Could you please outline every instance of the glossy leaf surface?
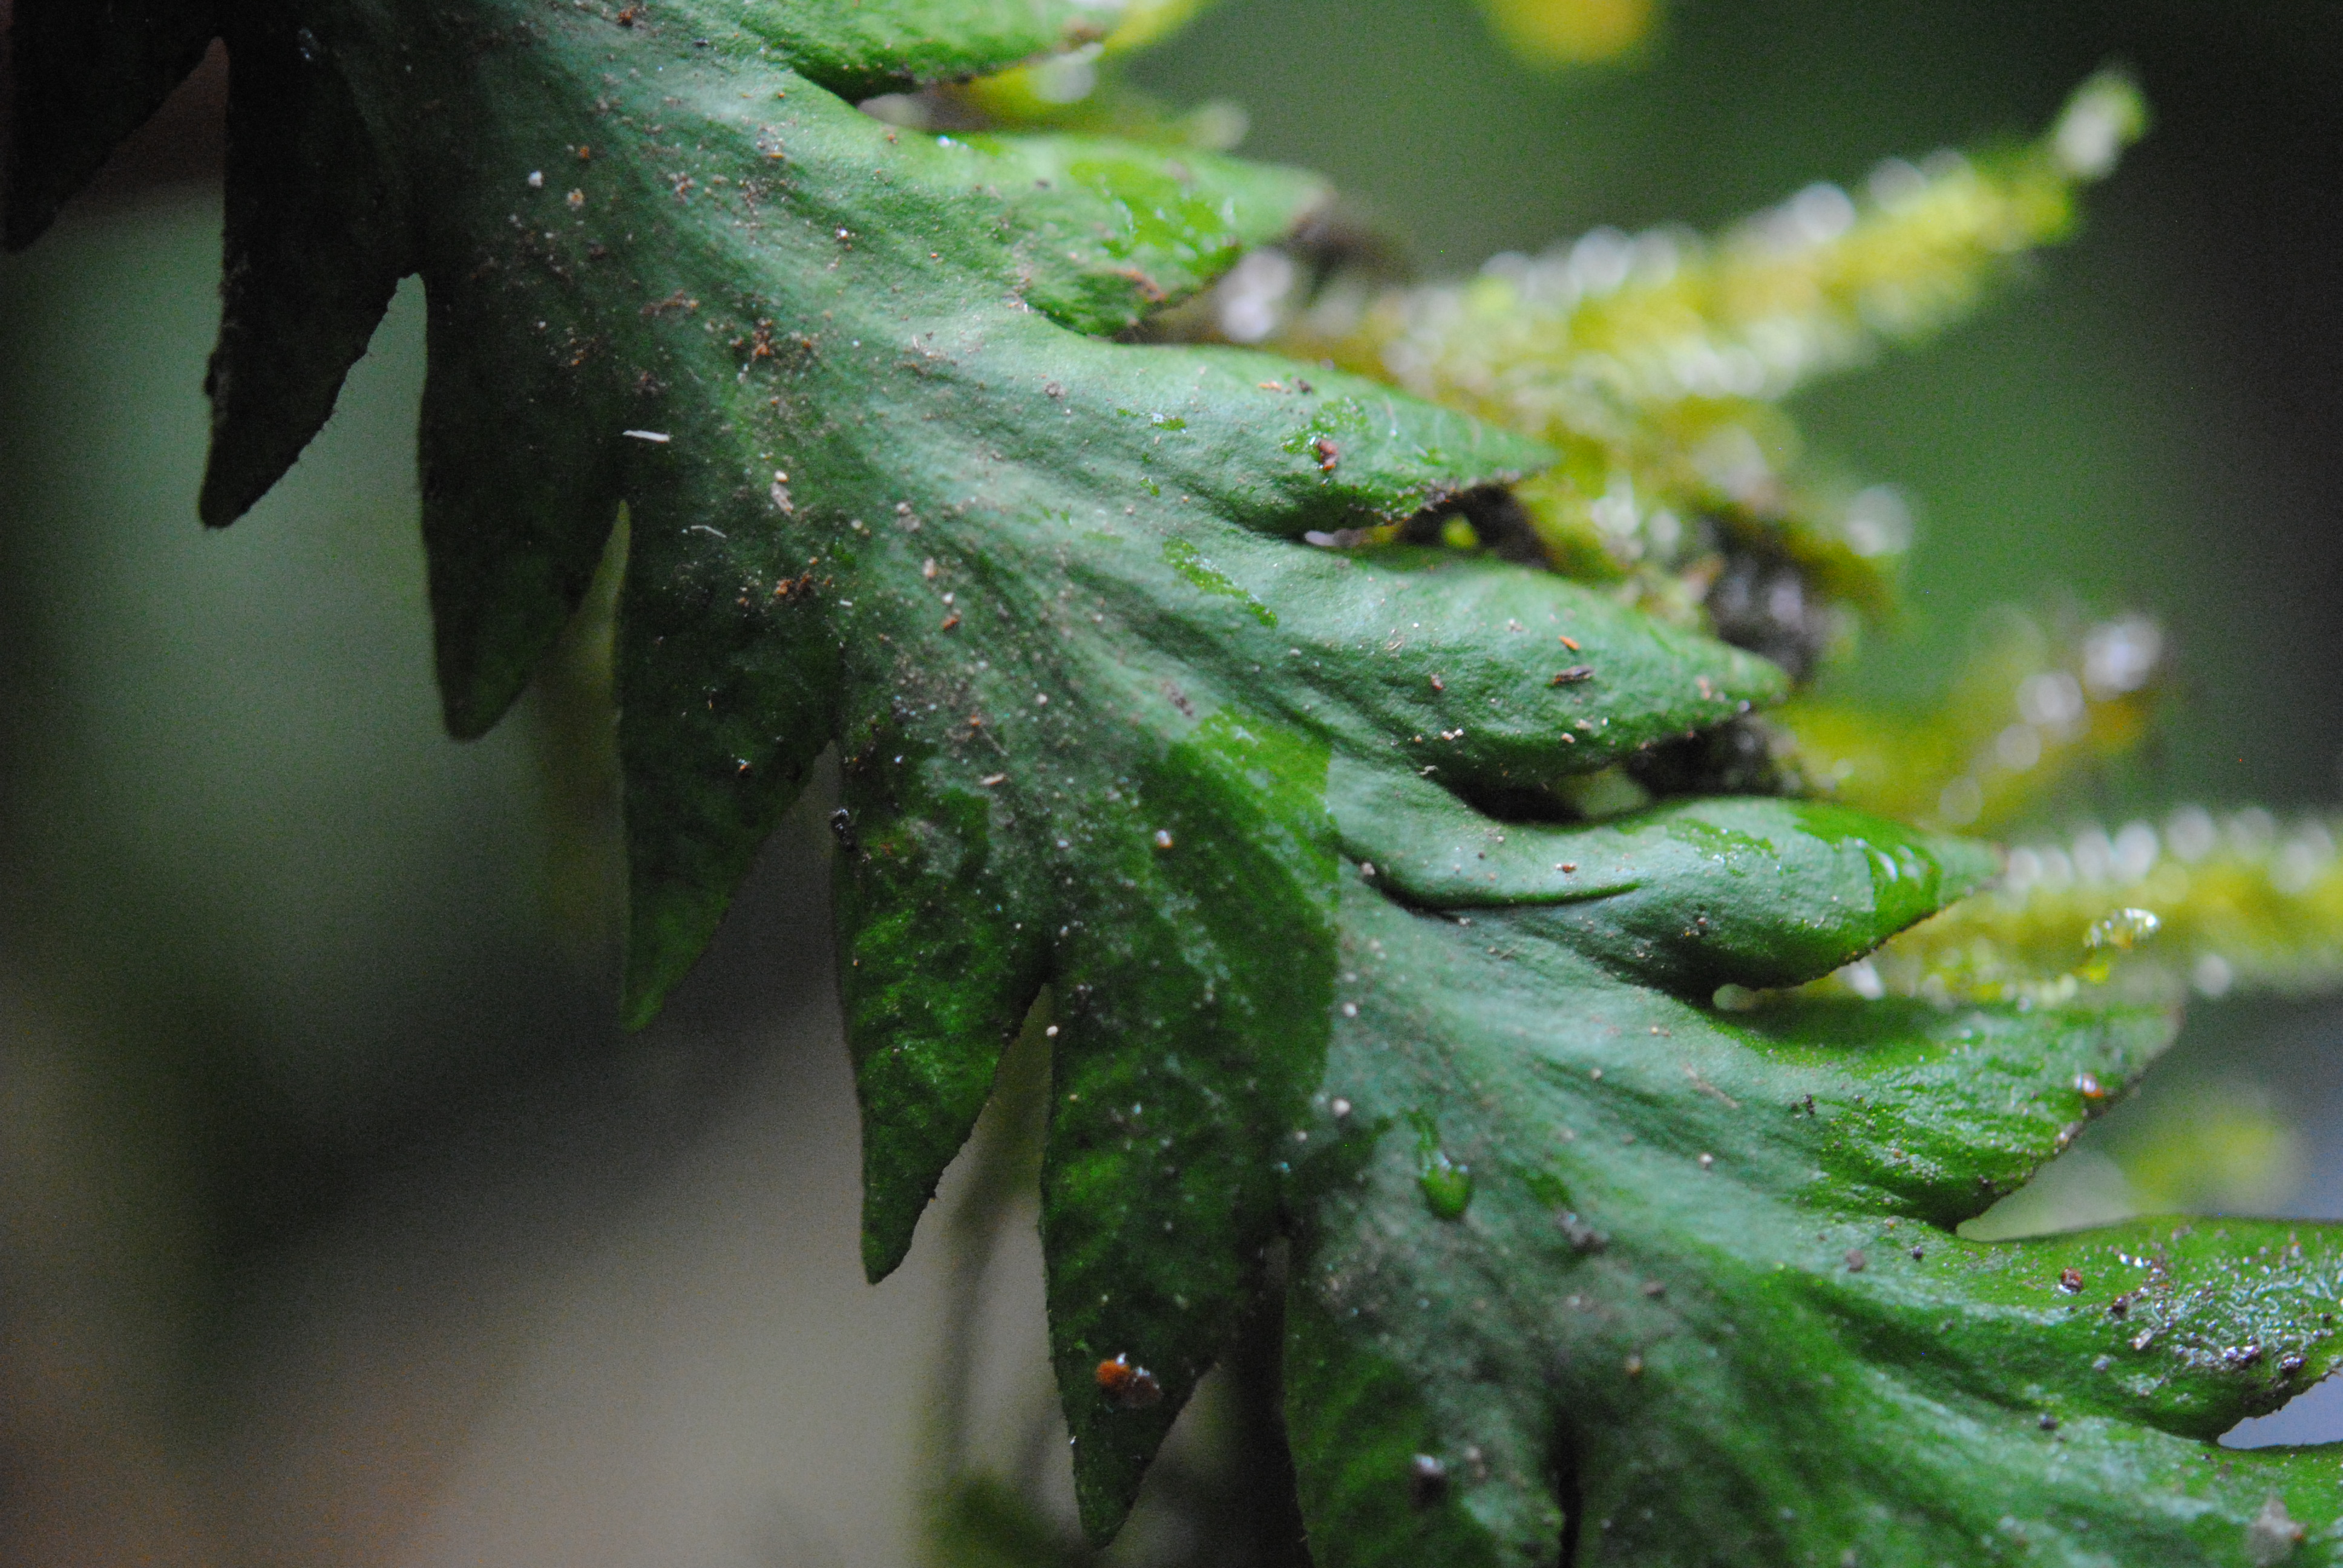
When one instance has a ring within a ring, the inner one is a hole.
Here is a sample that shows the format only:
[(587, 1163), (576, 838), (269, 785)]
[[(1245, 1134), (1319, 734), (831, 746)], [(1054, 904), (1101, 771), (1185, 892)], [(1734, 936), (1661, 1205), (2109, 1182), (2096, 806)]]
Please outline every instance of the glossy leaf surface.
[(2332, 1462), (2289, 1453), (2209, 1460), (2204, 1440), (2327, 1370), (2341, 1256), (2318, 1228), (2137, 1226), (2117, 1234), (1991, 1247), (1947, 1233), (2045, 1160), (2164, 1043), (2162, 1013), (1780, 1001), (1759, 993), (1825, 975), (1990, 878), (1990, 852), (1813, 802), (1686, 798), (1601, 822), (1574, 819), (1575, 782), (1785, 696), (1780, 668), (1555, 577), (1475, 554), (1303, 540), (1418, 516), (1546, 468), (1544, 447), (1363, 380), (1256, 354), (1115, 340), (1319, 207), (1322, 188), (1300, 173), (1100, 139), (913, 135), (859, 113), (851, 95), (985, 72), (1099, 35), (1117, 9), (1051, 0), (427, 5), (419, 0), (255, 0), (111, 7), (94, 29), (75, 0), (19, 0), (19, 116), (7, 224), (22, 244), (218, 31), (235, 65), (226, 300), (204, 516), (225, 525), (269, 487), (318, 428), (399, 277), (420, 272), (430, 308), (423, 517), (447, 723), (476, 736), (508, 709), (587, 588), (623, 502), (631, 521), (616, 661), (633, 900), (624, 1008), (639, 1022), (680, 980), (816, 755), (839, 750), (839, 968), (865, 1125), (865, 1265), (890, 1271), (990, 1092), (1000, 1053), (1046, 987), (1056, 1048), (1041, 1192), (1051, 1336), (1086, 1526), (1111, 1535), (1172, 1419), (1272, 1275), (1274, 1243), (1289, 1237), (1287, 1411), (1320, 1563), (1761, 1562), (2260, 1561), (2278, 1516), (2325, 1523)]

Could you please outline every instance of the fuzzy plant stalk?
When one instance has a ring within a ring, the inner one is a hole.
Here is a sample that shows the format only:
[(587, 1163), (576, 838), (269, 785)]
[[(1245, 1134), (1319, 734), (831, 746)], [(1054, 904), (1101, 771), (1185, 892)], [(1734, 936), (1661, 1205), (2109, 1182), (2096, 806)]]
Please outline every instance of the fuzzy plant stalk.
[(1719, 242), (1607, 234), (1445, 290), (1392, 286), (1311, 258), (1330, 196), (1318, 179), (1197, 146), (1200, 123), (1101, 91), (1079, 129), (999, 74), (1111, 66), (1120, 26), (1160, 27), (1167, 8), (1079, 0), (16, 0), (5, 234), (22, 247), (218, 37), (232, 63), (224, 301), (202, 518), (226, 527), (271, 487), (320, 427), (400, 278), (419, 274), (429, 309), (421, 503), (440, 691), (453, 734), (494, 727), (565, 630), (628, 518), (612, 654), (630, 898), (621, 1010), (639, 1024), (681, 980), (817, 756), (840, 759), (835, 896), (842, 1008), (864, 1119), (863, 1259), (873, 1280), (895, 1268), (1040, 993), (1051, 995), (1040, 1191), (1051, 1343), (1085, 1532), (1113, 1537), (1173, 1419), (1244, 1323), (1282, 1313), (1282, 1419), (1313, 1560), (1341, 1565), (2326, 1562), (2343, 1502), (2327, 1451), (2217, 1452), (2210, 1441), (2343, 1360), (2343, 1234), (2319, 1225), (2159, 1221), (2026, 1242), (1976, 1243), (1955, 1232), (2066, 1144), (2172, 1037), (2167, 996), (1800, 993), (1996, 878), (1994, 849), (1831, 799), (1769, 709), (1885, 603), (1900, 535), (1882, 497), (1772, 457), (1789, 387), (1949, 317), (2014, 249), (2055, 236), (2137, 122), (2127, 88), (2094, 83), (2048, 138), (2006, 159), (1885, 167), (1861, 199), (1819, 186)]

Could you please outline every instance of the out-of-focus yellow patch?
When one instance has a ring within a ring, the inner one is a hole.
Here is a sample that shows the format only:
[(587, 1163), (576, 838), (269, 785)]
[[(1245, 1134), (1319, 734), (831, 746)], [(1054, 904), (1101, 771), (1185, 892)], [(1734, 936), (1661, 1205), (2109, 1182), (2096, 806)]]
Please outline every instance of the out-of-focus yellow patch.
[(1554, 66), (1608, 61), (1629, 52), (1647, 35), (1657, 15), (1656, 0), (1481, 0), (1497, 34), (1513, 54), (1532, 65)]
[(2172, 1102), (2113, 1151), (2143, 1212), (2262, 1211), (2288, 1199), (2300, 1185), (2306, 1171), (2300, 1135), (2268, 1097), (2247, 1083), (2213, 1083), (2184, 1101)]
[(1184, 27), (1194, 16), (1213, 4), (1215, 0), (1133, 0), (1104, 42), (1104, 51), (1111, 55), (1146, 48)]

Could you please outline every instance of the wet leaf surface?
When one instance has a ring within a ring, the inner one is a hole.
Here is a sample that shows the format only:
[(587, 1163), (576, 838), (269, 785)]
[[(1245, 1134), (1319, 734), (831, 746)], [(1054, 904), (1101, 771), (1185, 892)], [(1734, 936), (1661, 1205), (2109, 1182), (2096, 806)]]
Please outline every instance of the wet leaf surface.
[(860, 114), (851, 95), (987, 71), (1096, 35), (1112, 9), (1041, 0), (763, 5), (276, 0), (115, 7), (105, 29), (65, 0), (19, 0), (8, 235), (23, 244), (218, 32), (235, 63), (226, 297), (205, 518), (225, 525), (273, 484), (319, 427), (400, 276), (423, 275), (431, 319), (421, 450), (439, 677), (452, 730), (484, 732), (520, 693), (628, 515), (617, 668), (633, 900), (624, 1009), (646, 1020), (687, 970), (815, 756), (843, 759), (836, 872), (843, 1000), (865, 1119), (865, 1264), (888, 1272), (990, 1091), (1000, 1053), (1047, 988), (1055, 1054), (1041, 1182), (1051, 1340), (1087, 1528), (1111, 1534), (1165, 1431), (1265, 1287), (1288, 1237), (1288, 1422), (1320, 1563), (1669, 1563), (2258, 1562), (2334, 1518), (2332, 1462), (2318, 1452), (2217, 1453), (2204, 1440), (2320, 1376), (2333, 1362), (2338, 1246), (2318, 1227), (2147, 1223), (2085, 1237), (1987, 1246), (1949, 1233), (2052, 1154), (2167, 1038), (2162, 1013), (1781, 1000), (1990, 878), (1990, 852), (1813, 802), (1684, 798), (1599, 823), (1574, 819), (1573, 782), (1785, 695), (1779, 668), (1551, 575), (1453, 550), (1317, 548), (1302, 537), (1403, 519), (1546, 467), (1542, 446), (1361, 379), (1257, 354), (1116, 340), (1324, 201), (1312, 177), (1192, 152), (1080, 137), (915, 135)]

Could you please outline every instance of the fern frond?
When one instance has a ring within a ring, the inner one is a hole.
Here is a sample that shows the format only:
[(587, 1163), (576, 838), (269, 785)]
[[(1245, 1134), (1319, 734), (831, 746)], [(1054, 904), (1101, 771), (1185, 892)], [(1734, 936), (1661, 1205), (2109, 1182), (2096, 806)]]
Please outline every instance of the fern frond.
[(1631, 235), (1606, 226), (1535, 256), (1500, 255), (1466, 282), (1383, 287), (1339, 274), (1309, 298), (1299, 268), (1277, 257), (1232, 274), (1215, 302), (1221, 335), (1329, 361), (1547, 441), (1563, 461), (1519, 492), (1529, 520), (1555, 568), (1585, 580), (1617, 581), (1644, 608), (1704, 603), (1725, 634), (1802, 671), (1827, 653), (1844, 631), (1836, 606), (1882, 618), (1895, 604), (1895, 566), (1911, 536), (1909, 514), (1893, 489), (1849, 483), (1809, 462), (1781, 400), (1815, 379), (1867, 364), (1885, 345), (1915, 343), (1967, 314), (2024, 253), (2072, 233), (2080, 189), (2107, 175), (2147, 124), (2141, 97), (2127, 79), (2108, 72), (2084, 84), (2047, 134), (2014, 150), (1883, 162), (1856, 194), (1817, 182), (1712, 241), (1679, 226)]
[(1989, 832), (2006, 831), (2066, 782), (2132, 752), (2150, 734), (2168, 660), (2164, 634), (2154, 619), (2135, 613), (2065, 629), (2006, 606), (1983, 617), (1978, 643), (1943, 699), (1916, 713), (1816, 696), (1794, 700), (1769, 719), (1787, 738), (1798, 771), (1812, 789), (1845, 802), (1892, 816)]
[(2065, 839), (2036, 839), (2011, 849), (1999, 884), (1900, 935), (1866, 960), (1818, 983), (1820, 989), (1874, 997), (1896, 994), (1938, 1000), (2066, 1002), (2096, 987), (2127, 999), (2176, 1000), (2190, 993), (2215, 999), (2236, 992), (2308, 994), (2343, 985), (2343, 862), (2337, 856), (2338, 821), (2315, 815), (2285, 823), (2258, 806), (2218, 815), (2191, 805), (2173, 811), (2160, 825), (2138, 819), (2113, 830), (2093, 825)]

